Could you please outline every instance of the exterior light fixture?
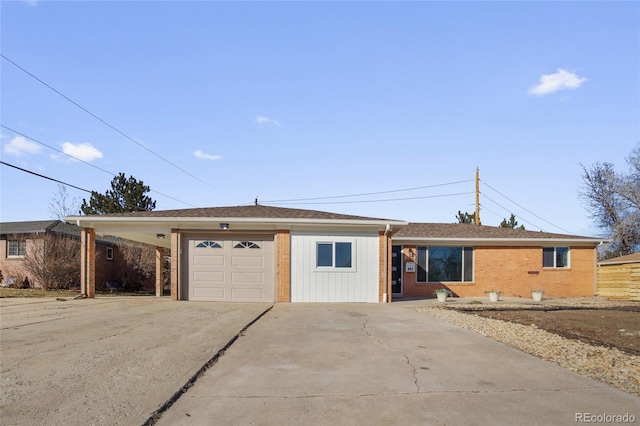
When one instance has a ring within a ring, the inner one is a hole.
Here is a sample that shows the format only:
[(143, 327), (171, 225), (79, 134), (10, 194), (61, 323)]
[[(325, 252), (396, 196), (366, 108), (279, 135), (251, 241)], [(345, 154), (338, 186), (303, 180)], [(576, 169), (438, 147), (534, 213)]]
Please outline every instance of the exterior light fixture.
[(224, 230), (229, 229), (229, 223), (221, 223), (219, 224), (220, 228)]
[(158, 233), (156, 236), (158, 240), (159, 238), (160, 240), (165, 239), (165, 234)]

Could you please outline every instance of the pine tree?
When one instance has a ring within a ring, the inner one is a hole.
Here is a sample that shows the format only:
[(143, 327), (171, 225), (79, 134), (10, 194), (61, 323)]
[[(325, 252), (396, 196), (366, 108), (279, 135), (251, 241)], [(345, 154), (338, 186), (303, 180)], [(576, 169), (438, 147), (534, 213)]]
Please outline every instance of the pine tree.
[(524, 225), (518, 226), (518, 223), (514, 214), (511, 214), (509, 221), (506, 220), (506, 218), (501, 222), (499, 226), (502, 228), (520, 229), (523, 230), (525, 229)]
[(83, 199), (81, 209), (84, 214), (95, 214), (116, 213), (140, 211), (150, 211), (154, 209), (156, 204), (154, 200), (145, 194), (150, 191), (149, 186), (131, 176), (127, 180), (124, 173), (121, 173), (111, 181), (111, 190), (107, 190), (105, 194), (102, 194), (92, 191), (89, 202)]
[(467, 212), (463, 213), (459, 210), (456, 218), (458, 221), (458, 223), (471, 224), (475, 224), (475, 213), (469, 213)]

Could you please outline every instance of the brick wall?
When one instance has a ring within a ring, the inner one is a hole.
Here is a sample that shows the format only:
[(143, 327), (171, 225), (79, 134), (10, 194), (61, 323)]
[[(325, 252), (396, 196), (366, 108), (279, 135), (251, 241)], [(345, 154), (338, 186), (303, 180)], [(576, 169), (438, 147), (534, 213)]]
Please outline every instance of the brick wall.
[[(5, 280), (10, 276), (15, 275), (17, 276), (28, 277), (31, 283), (32, 287), (41, 287), (41, 283), (38, 283), (24, 268), (24, 257), (7, 257), (7, 238), (3, 237), (0, 241), (0, 268)], [(97, 243), (96, 252), (96, 263), (95, 267), (96, 275), (96, 284), (97, 290), (100, 290), (105, 281), (111, 280), (115, 280), (114, 264), (118, 261), (106, 260), (106, 250), (108, 246)], [(28, 238), (26, 245), (27, 252), (33, 250), (34, 244), (42, 244), (42, 239), (32, 239)], [(80, 259), (78, 259), (78, 272), (80, 269)], [(78, 276), (76, 282), (79, 282), (80, 277)], [(78, 242), (78, 250), (80, 250), (80, 246)], [(115, 246), (113, 251), (117, 253)]]
[[(544, 297), (581, 297), (594, 295), (595, 265), (595, 255), (593, 247), (570, 247), (570, 268), (542, 268), (542, 247), (499, 247), (479, 246), (474, 249), (474, 281), (469, 283), (416, 283), (416, 273), (403, 272), (403, 297), (434, 297), (433, 292), (436, 288), (446, 287), (452, 291), (454, 295), (462, 297), (483, 297), (488, 290), (500, 290), (502, 296), (531, 298), (531, 289), (544, 289)], [(415, 262), (416, 246), (405, 245), (403, 249), (403, 269), (406, 262)]]
[(179, 300), (179, 295), (178, 291), (179, 289), (179, 255), (180, 251), (179, 244), (179, 229), (171, 229), (171, 254), (170, 277), (170, 295), (173, 300)]
[[(8, 250), (7, 237), (3, 236), (0, 242), (0, 270), (3, 275), (5, 284), (9, 276), (24, 277), (30, 275), (23, 269), (23, 258), (19, 257), (8, 257)], [(27, 250), (29, 250), (30, 246), (34, 242), (30, 239), (27, 239)]]
[(291, 302), (291, 238), (289, 230), (277, 230), (275, 239), (276, 254), (276, 302)]
[[(385, 236), (383, 232), (379, 232), (379, 303), (384, 302), (384, 293), (387, 293), (387, 300), (391, 303), (391, 292), (390, 288), (391, 278), (391, 261), (392, 243), (390, 235)], [(386, 273), (387, 277), (385, 282), (385, 258), (387, 263)], [(386, 239), (386, 246), (387, 252), (385, 257), (385, 237)], [(386, 283), (388, 288), (384, 288)]]

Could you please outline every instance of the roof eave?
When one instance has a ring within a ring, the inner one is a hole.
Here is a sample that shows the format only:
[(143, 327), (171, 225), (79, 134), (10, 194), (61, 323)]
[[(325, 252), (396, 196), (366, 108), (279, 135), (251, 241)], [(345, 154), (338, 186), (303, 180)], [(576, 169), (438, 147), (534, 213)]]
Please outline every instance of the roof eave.
[(456, 243), (471, 243), (477, 245), (505, 244), (516, 244), (521, 245), (530, 244), (545, 245), (561, 243), (568, 243), (574, 245), (598, 245), (607, 240), (584, 238), (579, 239), (571, 238), (475, 238), (463, 237), (459, 238), (451, 237), (411, 237), (393, 236), (392, 240), (396, 241), (417, 242)]
[(212, 222), (225, 223), (242, 223), (246, 224), (250, 223), (266, 225), (279, 224), (306, 225), (330, 225), (353, 226), (380, 226), (384, 227), (388, 224), (392, 226), (406, 226), (409, 222), (394, 220), (372, 219), (349, 219), (295, 218), (264, 218), (242, 217), (119, 217), (97, 216), (93, 217), (75, 216), (69, 216), (64, 219), (81, 227), (93, 227), (94, 224), (123, 224), (127, 223), (134, 224), (150, 223), (157, 224), (167, 223), (176, 225), (181, 224), (208, 223)]

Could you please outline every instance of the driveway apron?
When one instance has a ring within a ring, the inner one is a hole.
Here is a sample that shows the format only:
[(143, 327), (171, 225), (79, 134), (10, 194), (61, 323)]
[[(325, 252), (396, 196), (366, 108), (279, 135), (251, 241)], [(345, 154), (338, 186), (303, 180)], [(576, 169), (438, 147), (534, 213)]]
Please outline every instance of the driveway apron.
[(0, 425), (141, 425), (159, 409), (249, 324), (270, 308), (270, 303), (237, 304), (208, 302), (189, 303), (147, 297), (115, 298), (58, 301), (50, 299), (0, 299), (0, 334), (1, 346), (0, 369)]
[(576, 419), (591, 415), (632, 415), (640, 423), (640, 399), (484, 337), (399, 305), (339, 304), (279, 304), (248, 329), (203, 376), (164, 413), (157, 425), (245, 424), (260, 425), (307, 424), (357, 425), (397, 425), (417, 424), (440, 425), (549, 425), (576, 424)]

